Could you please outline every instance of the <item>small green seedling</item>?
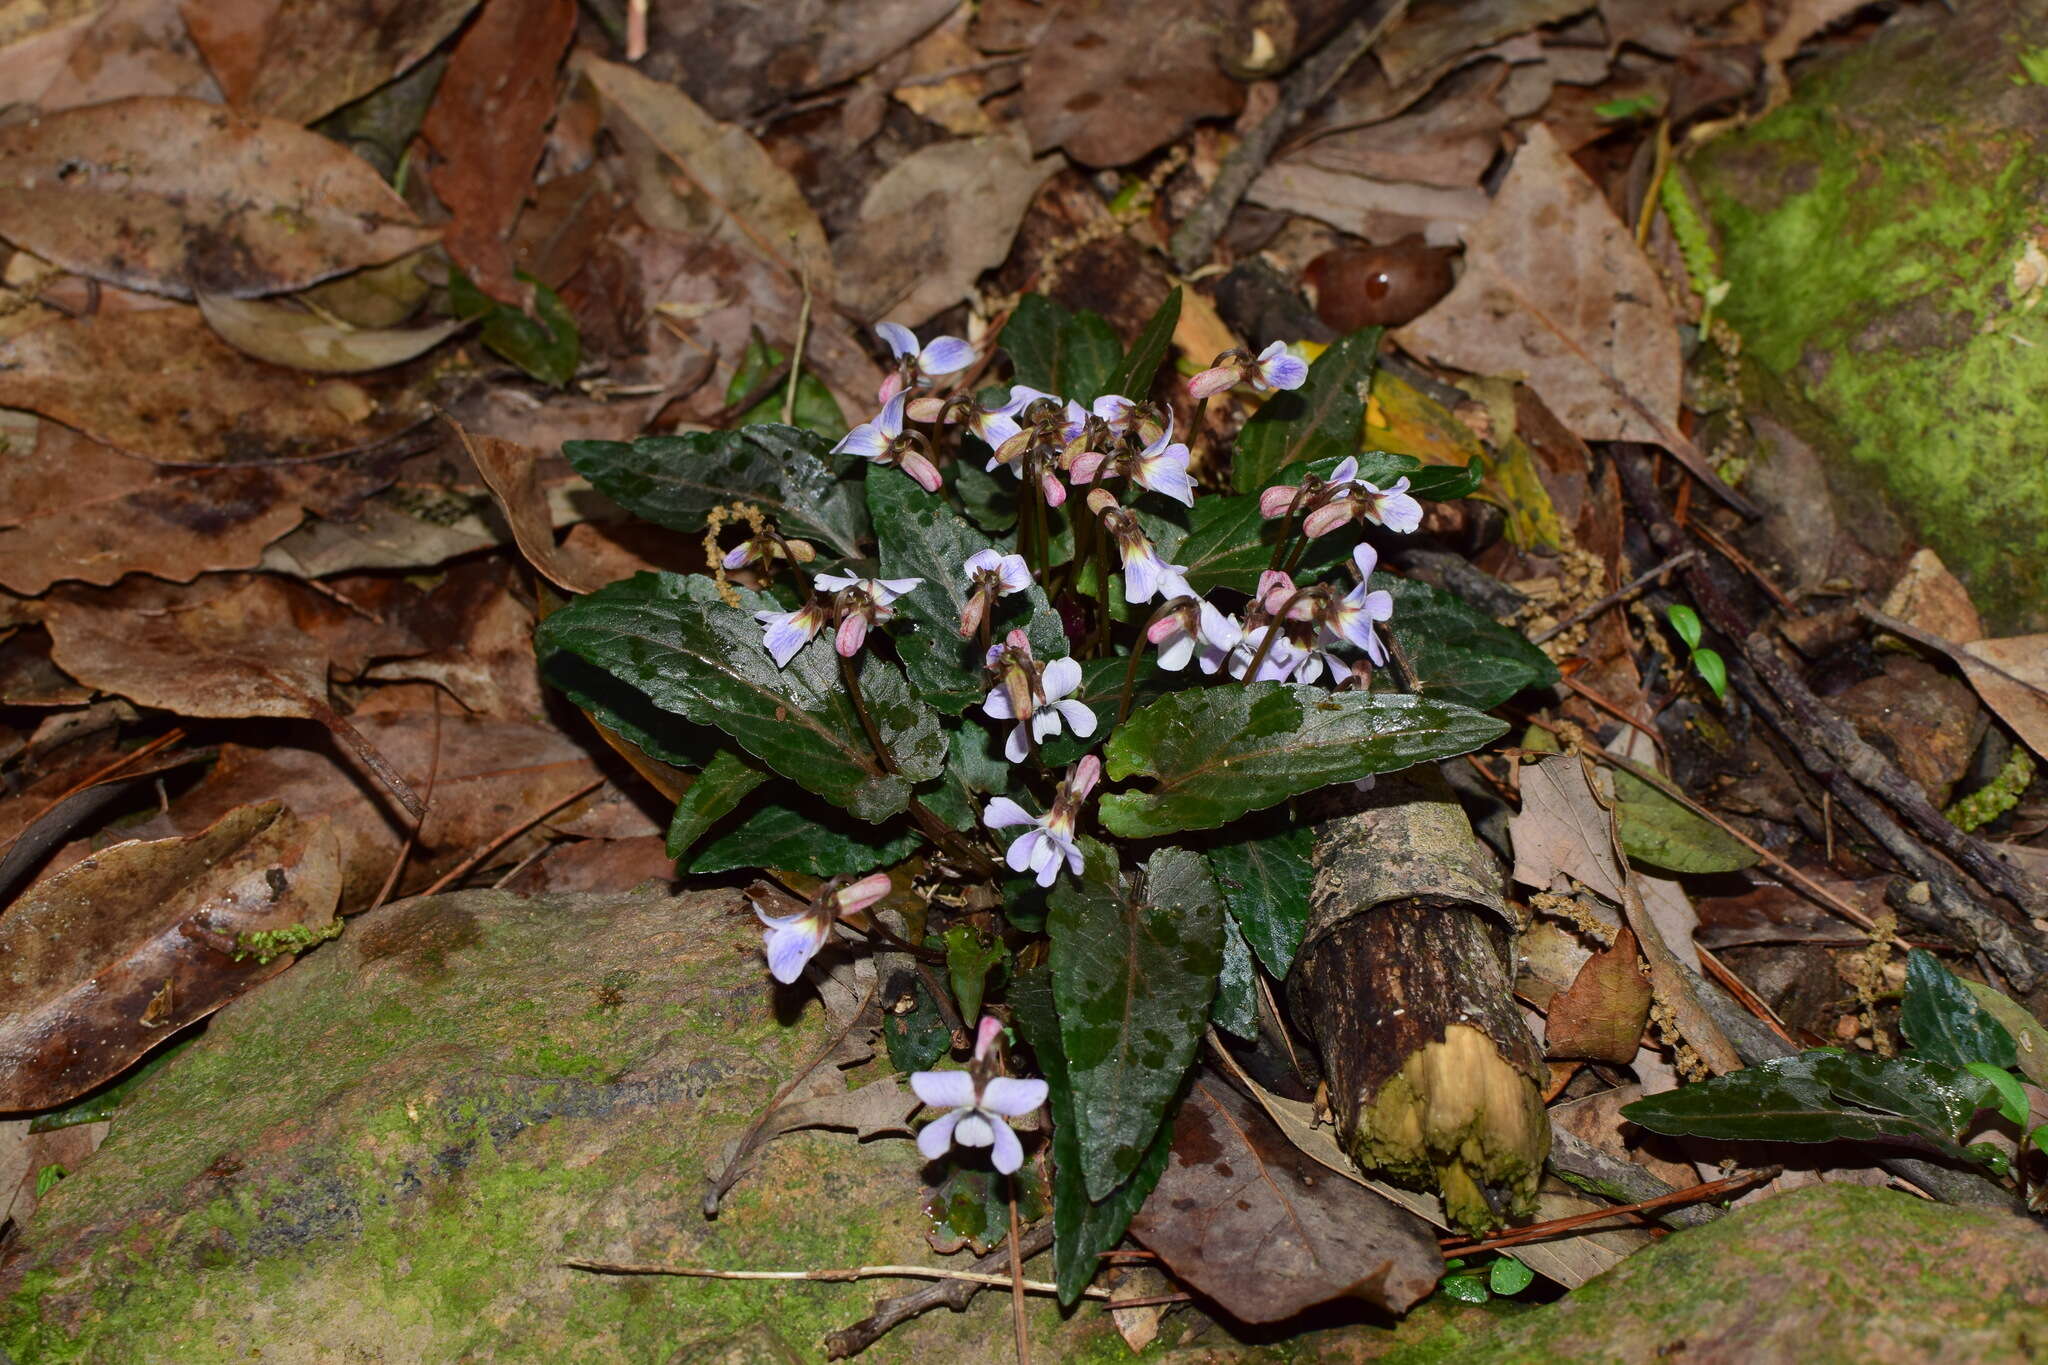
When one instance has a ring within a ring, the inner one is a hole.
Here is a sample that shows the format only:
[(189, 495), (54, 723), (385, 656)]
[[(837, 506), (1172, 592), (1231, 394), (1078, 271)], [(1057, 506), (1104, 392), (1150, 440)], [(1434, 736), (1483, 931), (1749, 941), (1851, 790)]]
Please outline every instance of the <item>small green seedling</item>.
[(1673, 605), (1667, 609), (1667, 619), (1689, 650), (1693, 668), (1714, 693), (1717, 699), (1725, 702), (1727, 678), (1726, 663), (1715, 649), (1699, 647), (1703, 631), (1701, 622), (1695, 610), (1682, 605)]
[(1462, 1303), (1483, 1304), (1493, 1297), (1511, 1297), (1520, 1293), (1534, 1281), (1535, 1272), (1513, 1256), (1500, 1256), (1490, 1261), (1474, 1265), (1461, 1258), (1454, 1258), (1446, 1262), (1446, 1271), (1438, 1289), (1447, 1297)]

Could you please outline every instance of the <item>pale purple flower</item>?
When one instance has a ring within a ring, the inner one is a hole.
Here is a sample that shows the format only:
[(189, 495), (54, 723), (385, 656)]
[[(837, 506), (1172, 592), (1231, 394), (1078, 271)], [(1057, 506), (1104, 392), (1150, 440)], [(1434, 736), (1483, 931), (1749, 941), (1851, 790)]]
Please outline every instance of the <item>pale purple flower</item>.
[(1245, 679), (1254, 657), (1258, 656), (1272, 625), (1261, 625), (1248, 629), (1237, 619), (1225, 615), (1205, 601), (1202, 605), (1198, 660), (1203, 671), (1212, 674), (1220, 670), (1241, 681), (1285, 681), (1303, 661), (1304, 653), (1282, 635), (1266, 650), (1255, 678)]
[(1164, 592), (1167, 598), (1190, 594), (1184, 578), (1186, 566), (1168, 563), (1159, 553), (1134, 516), (1118, 504), (1114, 494), (1105, 489), (1097, 489), (1088, 496), (1088, 507), (1095, 513), (1118, 547), (1124, 574), (1124, 596), (1128, 603), (1141, 604)]
[(1215, 365), (1196, 374), (1187, 381), (1188, 392), (1192, 398), (1200, 401), (1226, 393), (1241, 381), (1241, 369), (1235, 362)]
[[(982, 711), (992, 719), (1016, 721), (1005, 744), (1005, 756), (1012, 762), (1024, 762), (1031, 750), (1031, 741), (1041, 742), (1068, 729), (1083, 739), (1093, 734), (1098, 721), (1091, 707), (1071, 697), (1082, 682), (1082, 669), (1077, 661), (1069, 656), (1046, 663), (1035, 678), (1023, 679), (1015, 688), (1006, 676), (986, 695)], [(1021, 632), (1013, 632), (1011, 646), (995, 646), (991, 655), (1008, 653), (1013, 661), (1006, 667), (1036, 670), (1026, 645), (1021, 661), (1017, 661), (1016, 643), (1022, 639)], [(1020, 715), (1013, 692), (1021, 692), (1028, 701), (1028, 711)]]
[(1080, 809), (1101, 776), (1101, 761), (1091, 754), (1077, 763), (1057, 793), (1052, 809), (1047, 815), (1034, 817), (1006, 795), (993, 798), (985, 809), (983, 824), (992, 829), (1027, 826), (1031, 827), (1010, 843), (1005, 858), (1012, 871), (1033, 873), (1040, 887), (1051, 887), (1063, 864), (1076, 878), (1082, 874), (1084, 859), (1075, 837)]
[(903, 434), (906, 399), (899, 393), (887, 399), (881, 413), (871, 421), (856, 426), (840, 439), (832, 449), (832, 453), (851, 453), (870, 460), (881, 460), (888, 457), (896, 441)]
[(814, 581), (815, 587), (834, 594), (839, 612), (839, 622), (835, 638), (835, 649), (844, 657), (852, 657), (863, 645), (869, 628), (894, 616), (892, 604), (896, 598), (920, 585), (922, 578), (882, 580), (844, 575), (819, 574)]
[(1276, 340), (1263, 350), (1254, 361), (1249, 379), (1254, 389), (1263, 391), (1268, 389), (1289, 390), (1296, 389), (1305, 381), (1308, 371), (1307, 363), (1290, 354), (1285, 342)]
[(932, 1108), (947, 1110), (920, 1131), (917, 1141), (919, 1152), (930, 1161), (940, 1159), (952, 1145), (967, 1148), (991, 1148), (992, 1166), (1003, 1175), (1013, 1174), (1023, 1163), (1022, 1145), (1006, 1121), (1028, 1115), (1044, 1104), (1050, 1090), (1045, 1080), (1009, 1078), (1000, 1074), (1000, 1063), (992, 1048), (1003, 1027), (994, 1017), (984, 1017), (978, 1029), (974, 1059), (967, 1071), (924, 1071), (911, 1074), (911, 1087), (921, 1102)]
[(826, 603), (813, 599), (796, 610), (784, 612), (762, 611), (755, 613), (755, 619), (766, 627), (763, 642), (778, 668), (784, 668), (801, 648), (812, 640), (829, 619), (830, 613)]
[(924, 380), (961, 371), (973, 362), (975, 351), (969, 342), (950, 336), (937, 336), (920, 348), (915, 335), (909, 328), (893, 322), (881, 322), (875, 326), (876, 334), (888, 344), (896, 360), (896, 366), (884, 380), (878, 393), (879, 400), (885, 403)]
[(800, 977), (806, 964), (827, 943), (838, 918), (866, 909), (888, 894), (891, 884), (887, 873), (876, 873), (847, 886), (827, 891), (793, 914), (768, 915), (757, 898), (751, 905), (765, 929), (764, 952), (773, 977), (784, 984), (792, 984)]
[(729, 571), (736, 570), (756, 562), (771, 564), (777, 558), (783, 557), (785, 549), (798, 563), (807, 563), (816, 558), (815, 548), (803, 540), (785, 540), (766, 531), (755, 534), (726, 552), (721, 561), (723, 567)]
[[(1403, 534), (1415, 531), (1421, 523), (1423, 513), (1419, 502), (1407, 492), (1409, 481), (1404, 475), (1385, 491), (1357, 476), (1358, 464), (1355, 457), (1348, 457), (1335, 468), (1315, 507), (1303, 521), (1303, 533), (1311, 540), (1336, 530), (1358, 516)], [(1261, 514), (1269, 515), (1265, 498), (1279, 490), (1270, 488), (1262, 497)]]
[(962, 612), (959, 630), (962, 637), (970, 637), (976, 634), (996, 598), (1025, 590), (1032, 582), (1026, 560), (1019, 554), (1004, 555), (993, 549), (984, 549), (969, 557), (962, 566), (971, 590)]
[(1160, 493), (1192, 508), (1194, 501), (1194, 486), (1188, 471), (1189, 451), (1187, 445), (1172, 442), (1173, 427), (1170, 414), (1168, 424), (1158, 439), (1145, 447), (1132, 461), (1131, 480), (1141, 487)]
[[(1331, 642), (1344, 641), (1364, 650), (1375, 665), (1384, 666), (1387, 661), (1386, 651), (1374, 628), (1375, 623), (1390, 620), (1394, 610), (1394, 600), (1388, 591), (1370, 589), (1370, 579), (1376, 564), (1377, 552), (1371, 545), (1362, 543), (1352, 552), (1360, 581), (1346, 596), (1331, 606), (1324, 620), (1324, 628)], [(1339, 670), (1332, 664), (1333, 675)]]

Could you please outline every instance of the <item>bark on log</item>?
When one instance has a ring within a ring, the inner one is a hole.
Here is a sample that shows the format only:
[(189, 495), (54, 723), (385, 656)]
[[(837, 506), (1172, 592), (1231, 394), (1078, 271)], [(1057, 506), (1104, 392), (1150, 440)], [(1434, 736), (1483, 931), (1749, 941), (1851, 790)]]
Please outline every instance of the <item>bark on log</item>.
[(1540, 1096), (1546, 1067), (1512, 999), (1508, 951), (1510, 926), (1497, 863), (1475, 836), (1441, 775), (1428, 766), (1381, 780), (1355, 807), (1318, 823), (1310, 924), (1288, 985), (1291, 1012), (1321, 1050), (1340, 1136), (1359, 1165), (1441, 1191), (1449, 1216), (1466, 1228), (1484, 1229), (1531, 1210), (1551, 1136)]

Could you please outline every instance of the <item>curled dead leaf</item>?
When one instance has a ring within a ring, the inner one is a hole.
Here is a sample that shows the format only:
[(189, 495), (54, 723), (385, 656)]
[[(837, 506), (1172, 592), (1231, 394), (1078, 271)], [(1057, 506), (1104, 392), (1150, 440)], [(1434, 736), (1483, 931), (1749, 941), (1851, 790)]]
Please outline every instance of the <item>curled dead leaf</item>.
[(0, 1110), (32, 1110), (66, 1103), (115, 1075), (160, 1041), (289, 966), (294, 950), (328, 936), (340, 888), (338, 845), (326, 822), (303, 823), (275, 802), (236, 808), (207, 830), (188, 838), (120, 843), (36, 885), (0, 919), (0, 972), (10, 1009), (0, 1020)]
[(249, 356), (288, 368), (319, 373), (350, 374), (388, 368), (421, 355), (465, 326), (459, 319), (412, 329), (376, 329), (351, 327), (279, 302), (240, 299), (198, 290), (195, 296), (200, 312), (216, 334)]
[(1636, 939), (1624, 925), (1609, 948), (1590, 957), (1580, 969), (1570, 987), (1551, 999), (1545, 1035), (1547, 1057), (1626, 1063), (1636, 1056), (1652, 1003), (1651, 985), (1638, 969)]

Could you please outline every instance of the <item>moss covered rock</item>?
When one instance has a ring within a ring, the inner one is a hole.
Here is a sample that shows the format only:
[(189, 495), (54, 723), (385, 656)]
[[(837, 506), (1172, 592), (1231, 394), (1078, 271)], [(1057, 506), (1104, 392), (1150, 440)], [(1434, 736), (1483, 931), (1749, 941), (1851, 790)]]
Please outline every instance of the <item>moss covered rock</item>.
[(2041, 280), (2048, 264), (2048, 92), (2022, 58), (2048, 55), (2048, 0), (1986, 0), (1889, 26), (1869, 41), (1805, 69), (1788, 104), (1749, 127), (1708, 143), (1686, 167), (1716, 229), (1723, 274), (1733, 285), (1721, 310), (1740, 332), (1757, 380), (1749, 394), (1826, 454), (1884, 488), (1909, 525), (1967, 580), (1995, 630), (2048, 626), (2048, 309)]
[[(735, 895), (520, 898), (480, 891), (387, 906), (262, 990), (231, 1006), (122, 1111), (104, 1148), (51, 1192), (0, 1270), (0, 1345), (18, 1362), (312, 1362), (818, 1360), (824, 1331), (856, 1320), (905, 1281), (788, 1284), (603, 1277), (560, 1267), (569, 1256), (767, 1269), (936, 1260), (924, 1243), (922, 1163), (908, 1142), (801, 1133), (777, 1142), (710, 1222), (699, 1211), (706, 1168), (825, 1033), (816, 1004), (769, 990), (750, 913)], [(934, 1312), (885, 1340), (872, 1359), (994, 1360), (1008, 1347), (1009, 1303), (985, 1294), (966, 1313)], [(1127, 1356), (1104, 1313), (1090, 1306), (1068, 1321), (1036, 1298), (1031, 1327), (1051, 1359)]]
[(2020, 1362), (2048, 1359), (2048, 1234), (2024, 1217), (1948, 1207), (1887, 1190), (1830, 1183), (1778, 1196), (1650, 1246), (1556, 1304), (1476, 1328), (1454, 1324), (1424, 1344), (1389, 1355), (1387, 1365), (1420, 1365), (1434, 1361), (1535, 1362), (1725, 1361), (1860, 1365), (1933, 1361)]

